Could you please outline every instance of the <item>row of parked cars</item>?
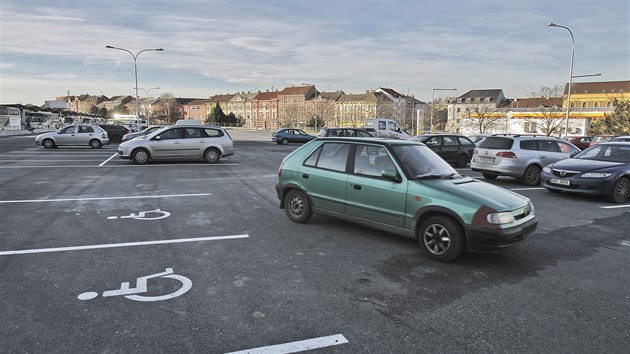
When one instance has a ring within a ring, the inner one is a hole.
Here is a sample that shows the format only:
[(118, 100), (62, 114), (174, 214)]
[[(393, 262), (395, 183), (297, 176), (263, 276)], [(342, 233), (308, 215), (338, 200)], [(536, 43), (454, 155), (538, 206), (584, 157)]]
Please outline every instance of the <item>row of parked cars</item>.
[[(172, 126), (153, 126), (137, 133), (132, 133), (122, 126), (83, 124), (68, 125), (56, 131), (38, 135), (35, 139), (35, 143), (46, 148), (55, 148), (59, 146), (89, 146), (93, 148), (99, 148), (110, 143), (110, 131), (116, 142), (121, 142), (117, 149), (119, 158), (130, 159), (137, 164), (145, 164), (152, 160), (181, 160), (196, 159), (203, 160), (209, 163), (216, 163), (223, 157), (234, 155), (233, 142), (227, 130), (218, 126), (203, 125), (198, 120), (181, 120)], [(120, 131), (117, 127), (125, 129), (125, 135)]]

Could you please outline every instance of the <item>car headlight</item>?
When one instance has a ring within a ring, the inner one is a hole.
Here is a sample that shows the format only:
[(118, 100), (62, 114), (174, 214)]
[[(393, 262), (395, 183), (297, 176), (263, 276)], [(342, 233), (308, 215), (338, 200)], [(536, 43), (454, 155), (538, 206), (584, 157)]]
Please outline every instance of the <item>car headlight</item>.
[(611, 176), (613, 174), (611, 173), (598, 173), (595, 172), (591, 173), (586, 173), (582, 175), (582, 177), (587, 178), (606, 178)]
[(546, 173), (551, 173), (551, 168), (549, 166), (546, 166), (541, 170)]
[(511, 212), (498, 212), (496, 213), (492, 213), (487, 215), (486, 218), (489, 223), (494, 224), (507, 224), (511, 223), (515, 221), (514, 217)]

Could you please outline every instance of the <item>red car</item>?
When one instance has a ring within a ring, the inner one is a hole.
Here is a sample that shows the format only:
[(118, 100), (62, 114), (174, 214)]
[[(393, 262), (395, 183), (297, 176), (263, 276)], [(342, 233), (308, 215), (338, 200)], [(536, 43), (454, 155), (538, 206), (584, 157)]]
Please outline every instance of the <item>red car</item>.
[(592, 139), (592, 136), (575, 136), (573, 137), (569, 137), (568, 141), (579, 148), (579, 149), (583, 150), (589, 147)]
[(614, 138), (616, 136), (614, 135), (597, 135), (593, 137), (592, 136), (591, 142), (589, 146), (593, 146), (599, 143), (607, 142)]

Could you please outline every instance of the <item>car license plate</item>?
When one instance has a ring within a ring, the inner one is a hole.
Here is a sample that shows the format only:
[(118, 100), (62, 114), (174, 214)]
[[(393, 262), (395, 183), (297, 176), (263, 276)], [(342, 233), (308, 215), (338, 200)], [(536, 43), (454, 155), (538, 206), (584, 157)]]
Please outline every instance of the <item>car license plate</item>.
[(566, 180), (553, 178), (550, 181), (550, 183), (555, 184), (567, 186), (571, 185), (569, 180)]
[(494, 158), (488, 157), (479, 157), (479, 162), (486, 163), (492, 163), (494, 162)]

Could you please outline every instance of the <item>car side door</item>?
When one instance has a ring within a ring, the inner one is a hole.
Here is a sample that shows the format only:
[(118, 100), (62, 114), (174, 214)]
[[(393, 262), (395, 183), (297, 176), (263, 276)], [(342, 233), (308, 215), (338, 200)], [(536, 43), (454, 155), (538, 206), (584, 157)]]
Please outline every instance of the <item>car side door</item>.
[(311, 140), (309, 135), (305, 132), (301, 130), (297, 129), (295, 129), (295, 140), (296, 138), (297, 142), (304, 143), (309, 141), (310, 140)]
[(560, 150), (559, 146), (557, 141), (547, 140), (538, 140), (537, 142), (540, 160), (543, 167), (547, 165), (558, 161), (568, 156)]
[(338, 214), (345, 214), (346, 210), (346, 188), (348, 175), (346, 171), (349, 151), (352, 144), (336, 142), (328, 142), (323, 144), (310, 155), (304, 162), (298, 173), (298, 178), (301, 184), (311, 199), (314, 208)]
[(75, 135), (75, 144), (78, 145), (89, 145), (90, 140), (92, 140), (92, 139), (95, 134), (94, 130), (91, 126), (87, 125), (78, 125), (78, 129)]
[(404, 221), (406, 202), (407, 184), (383, 176), (384, 171), (400, 173), (395, 166), (392, 158), (386, 149), (382, 146), (366, 144), (357, 144), (351, 153), (351, 159), (350, 166), (351, 172), (348, 176), (346, 191), (346, 215), (356, 218), (398, 227), (404, 227)]
[(152, 152), (152, 158), (157, 159), (182, 159), (182, 140), (183, 128), (172, 128), (164, 131), (152, 138), (149, 144)]
[(461, 148), (456, 136), (448, 136), (446, 135), (442, 137), (442, 145), (441, 147), (443, 155), (444, 160), (450, 163), (454, 163), (456, 159)]
[(75, 143), (75, 139), (76, 131), (78, 126), (74, 125), (72, 125), (60, 129), (55, 135), (55, 141), (57, 145), (74, 145)]
[(193, 127), (189, 127), (185, 128), (182, 128), (183, 132), (182, 147), (182, 158), (187, 159), (194, 159), (201, 158), (203, 149), (207, 142), (208, 138), (203, 130), (199, 128)]

